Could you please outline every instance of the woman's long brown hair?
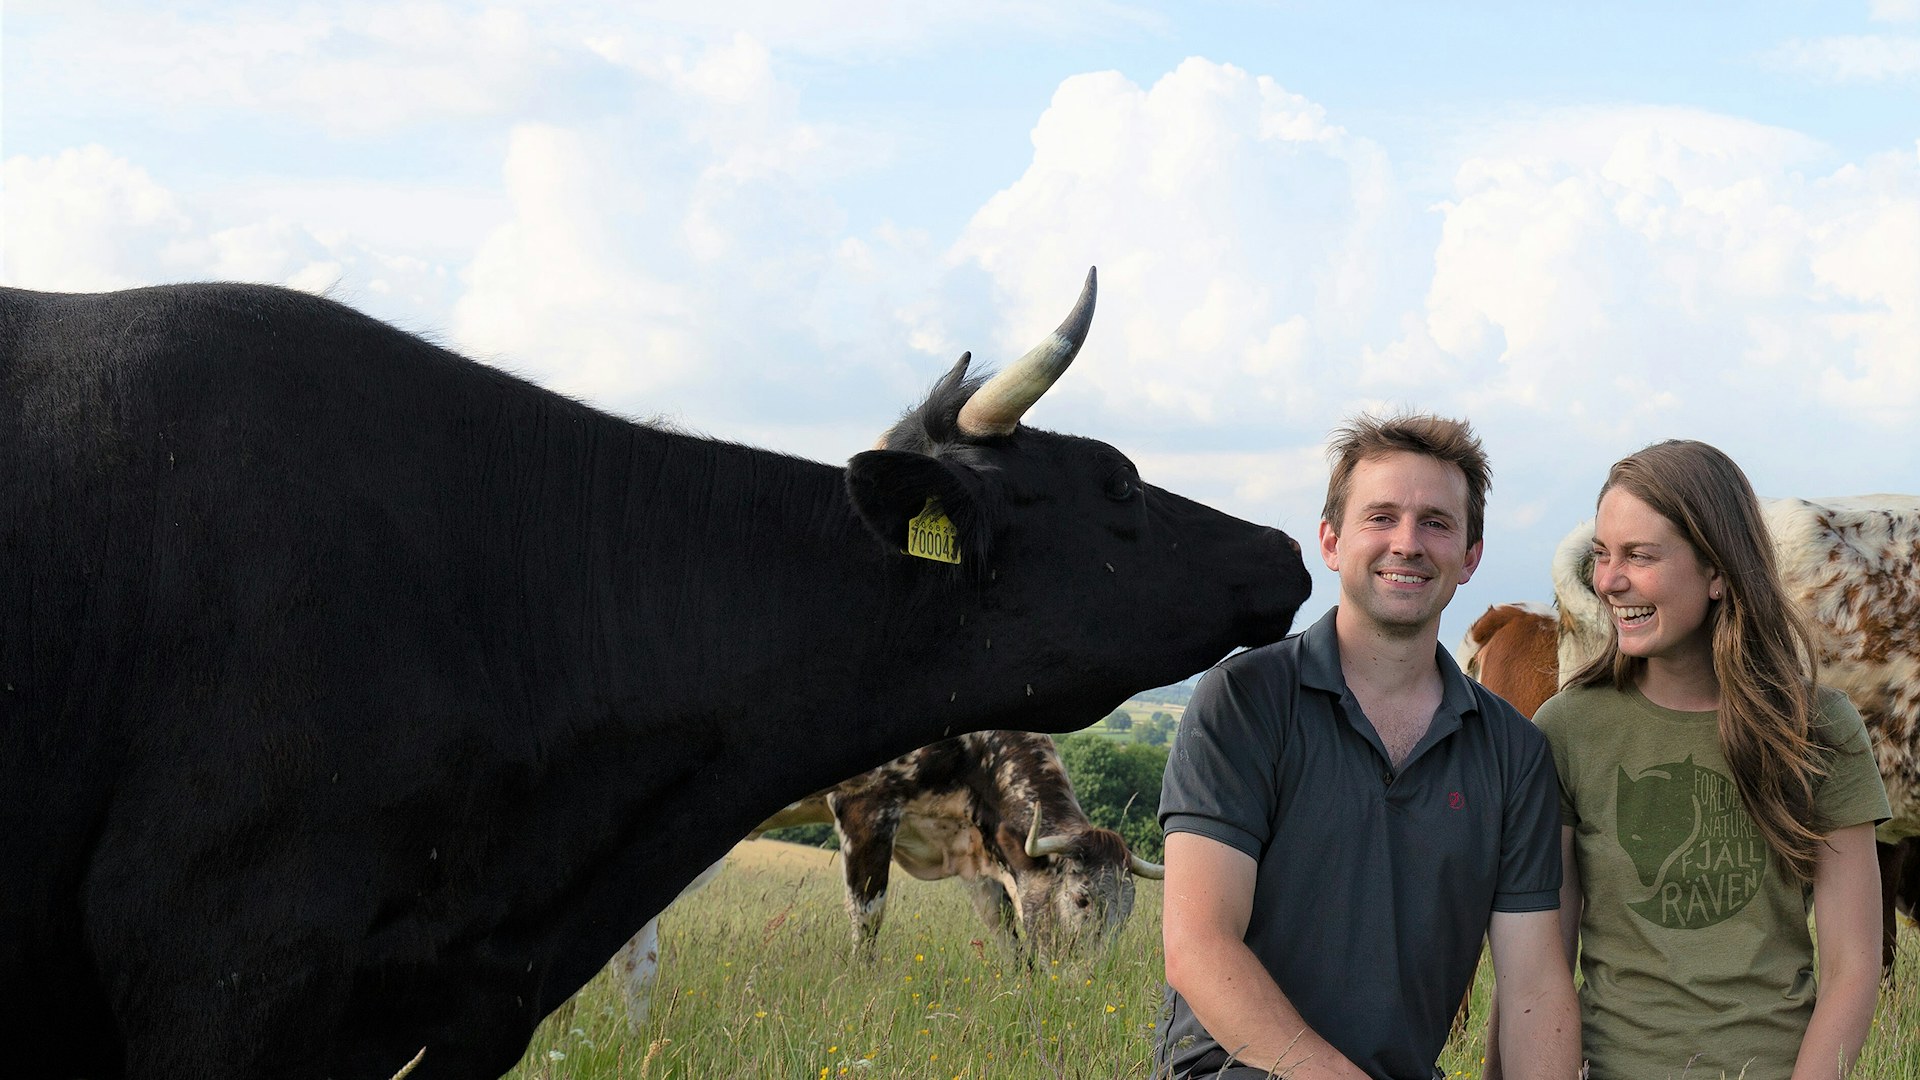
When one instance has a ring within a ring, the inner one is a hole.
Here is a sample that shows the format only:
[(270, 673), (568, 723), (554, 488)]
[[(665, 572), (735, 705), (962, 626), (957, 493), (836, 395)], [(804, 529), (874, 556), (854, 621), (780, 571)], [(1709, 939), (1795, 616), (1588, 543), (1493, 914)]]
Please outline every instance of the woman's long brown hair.
[[(1614, 464), (1599, 495), (1617, 488), (1632, 494), (1674, 524), (1704, 564), (1721, 576), (1723, 598), (1709, 603), (1713, 668), (1719, 691), (1718, 728), (1722, 748), (1749, 816), (1795, 881), (1812, 882), (1821, 846), (1831, 828), (1812, 820), (1815, 781), (1826, 774), (1824, 749), (1811, 734), (1818, 663), (1806, 622), (1787, 597), (1758, 500), (1740, 467), (1715, 447), (1697, 441), (1673, 440), (1653, 445)], [(1603, 654), (1573, 675), (1569, 685), (1632, 687), (1644, 670), (1646, 660), (1621, 653), (1615, 633)]]

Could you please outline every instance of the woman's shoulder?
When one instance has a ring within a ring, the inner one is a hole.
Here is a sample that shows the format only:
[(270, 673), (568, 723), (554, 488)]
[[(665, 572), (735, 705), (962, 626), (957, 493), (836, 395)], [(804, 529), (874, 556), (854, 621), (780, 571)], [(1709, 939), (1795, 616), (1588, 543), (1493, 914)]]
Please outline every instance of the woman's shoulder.
[(1858, 712), (1846, 693), (1830, 685), (1820, 684), (1814, 687), (1814, 702), (1816, 714), (1822, 718), (1842, 716), (1849, 712)]
[(1626, 695), (1610, 685), (1570, 686), (1563, 688), (1541, 705), (1534, 716), (1535, 723), (1551, 737), (1565, 733), (1603, 715), (1626, 700)]
[(1855, 742), (1866, 743), (1867, 737), (1864, 721), (1857, 708), (1845, 693), (1831, 686), (1817, 685), (1814, 689), (1813, 711), (1810, 720), (1814, 738), (1827, 747), (1841, 748)]

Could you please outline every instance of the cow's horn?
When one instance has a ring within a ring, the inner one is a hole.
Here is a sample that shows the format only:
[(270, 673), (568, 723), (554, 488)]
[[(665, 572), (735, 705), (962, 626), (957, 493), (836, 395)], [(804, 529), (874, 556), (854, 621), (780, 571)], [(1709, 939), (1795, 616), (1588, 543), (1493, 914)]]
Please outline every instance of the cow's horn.
[(1164, 880), (1165, 870), (1163, 865), (1150, 862), (1129, 851), (1129, 859), (1131, 872), (1140, 877), (1158, 880)]
[(1040, 836), (1042, 817), (1038, 802), (1033, 802), (1032, 807), (1032, 822), (1024, 849), (1029, 857), (1037, 858), (1064, 852), (1071, 843), (1071, 838), (1065, 835)]
[(1095, 268), (1090, 268), (1077, 303), (1057, 329), (1018, 361), (999, 372), (971, 397), (958, 415), (958, 425), (963, 434), (978, 436), (1001, 436), (1013, 433), (1024, 414), (1065, 371), (1086, 339), (1095, 305), (1096, 279)]

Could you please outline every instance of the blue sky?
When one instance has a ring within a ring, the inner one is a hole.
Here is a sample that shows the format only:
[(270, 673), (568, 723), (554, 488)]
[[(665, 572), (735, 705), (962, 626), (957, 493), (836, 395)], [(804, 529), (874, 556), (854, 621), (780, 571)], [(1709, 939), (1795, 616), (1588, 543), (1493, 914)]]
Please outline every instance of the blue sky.
[[(1157, 482), (1311, 540), (1325, 484), (1324, 435), (1355, 409), (1411, 407), (1473, 418), (1495, 460), (1486, 562), (1442, 627), (1450, 645), (1489, 602), (1549, 599), (1552, 546), (1585, 516), (1608, 463), (1659, 437), (1707, 438), (1741, 460), (1763, 496), (1920, 490), (1920, 0), (1692, 5), (985, 2), (963, 5), (828, 3), (139, 3), (12, 0), (0, 12), (0, 282), (32, 288), (90, 290), (208, 277), (268, 281), (323, 292), (604, 408), (831, 461), (860, 450), (965, 348), (990, 365), (1020, 352), (1063, 315), (1088, 264), (1101, 266), (1101, 305), (1083, 358), (1029, 419), (1119, 444)], [(1333, 602), (1335, 581), (1323, 571), (1304, 620)]]

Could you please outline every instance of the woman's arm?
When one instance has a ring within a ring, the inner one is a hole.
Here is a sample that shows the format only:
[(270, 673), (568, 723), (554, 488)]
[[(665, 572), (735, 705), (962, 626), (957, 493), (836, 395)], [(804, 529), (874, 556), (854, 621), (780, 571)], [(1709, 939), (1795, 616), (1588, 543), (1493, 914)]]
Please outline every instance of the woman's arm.
[(1575, 852), (1575, 829), (1570, 826), (1563, 826), (1561, 831), (1563, 880), (1561, 889), (1559, 915), (1562, 944), (1570, 973), (1577, 971), (1579, 929), (1584, 910), (1584, 897)]
[(1818, 961), (1818, 995), (1812, 1018), (1796, 1060), (1792, 1080), (1835, 1080), (1846, 1075), (1858, 1057), (1872, 1023), (1877, 1000), (1881, 934), (1881, 892), (1873, 825), (1859, 824), (1836, 830), (1828, 839), (1814, 877), (1814, 908)]

